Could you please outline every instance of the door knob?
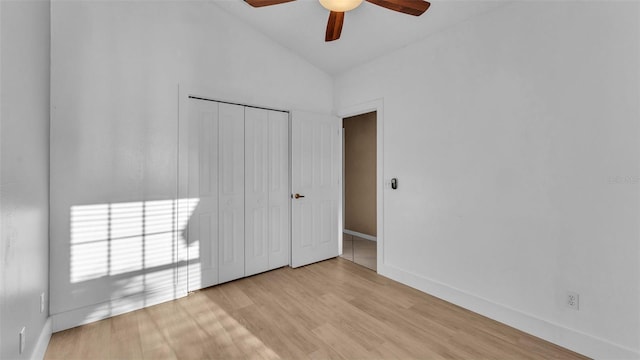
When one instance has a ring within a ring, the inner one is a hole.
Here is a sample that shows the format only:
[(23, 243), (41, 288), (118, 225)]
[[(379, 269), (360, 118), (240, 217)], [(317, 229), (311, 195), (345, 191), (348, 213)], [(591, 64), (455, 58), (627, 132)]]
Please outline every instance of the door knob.
[(304, 198), (305, 196), (298, 193), (297, 193), (294, 195), (295, 199)]

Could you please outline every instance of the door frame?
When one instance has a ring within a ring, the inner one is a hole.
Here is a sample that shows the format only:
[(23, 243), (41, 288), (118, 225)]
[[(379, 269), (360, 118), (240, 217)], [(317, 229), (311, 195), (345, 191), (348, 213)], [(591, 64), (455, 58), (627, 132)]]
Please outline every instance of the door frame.
[[(384, 163), (383, 155), (384, 111), (384, 103), (383, 98), (373, 100), (349, 106), (345, 106), (337, 111), (337, 115), (343, 122), (344, 118), (372, 112), (376, 111), (376, 210), (377, 232), (376, 236), (377, 268), (376, 272), (379, 272), (380, 267), (384, 265), (384, 184), (385, 184), (383, 167)], [(344, 198), (344, 186), (341, 186), (340, 190), (341, 194), (339, 208), (343, 218)], [(340, 233), (341, 239), (344, 229), (344, 221), (339, 218)], [(340, 183), (344, 184), (344, 172), (342, 172)], [(342, 158), (342, 169), (344, 166), (344, 158)], [(342, 254), (342, 247), (338, 251)], [(340, 247), (343, 241), (340, 241)]]

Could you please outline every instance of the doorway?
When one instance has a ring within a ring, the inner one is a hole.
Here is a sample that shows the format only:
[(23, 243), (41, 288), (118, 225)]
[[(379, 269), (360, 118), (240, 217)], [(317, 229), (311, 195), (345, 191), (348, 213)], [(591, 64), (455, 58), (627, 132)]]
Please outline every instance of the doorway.
[(343, 226), (342, 257), (377, 272), (377, 138), (377, 113), (374, 111), (366, 113), (343, 118), (343, 180)]

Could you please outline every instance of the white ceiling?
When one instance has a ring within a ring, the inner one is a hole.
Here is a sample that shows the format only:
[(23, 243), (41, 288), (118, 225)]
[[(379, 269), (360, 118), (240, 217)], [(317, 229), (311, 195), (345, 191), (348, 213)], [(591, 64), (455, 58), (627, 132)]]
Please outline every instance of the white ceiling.
[(430, 9), (420, 17), (416, 17), (396, 12), (365, 2), (359, 7), (345, 14), (344, 26), (339, 40), (328, 43), (324, 41), (328, 11), (321, 6), (317, 0), (299, 0), (287, 3), (259, 8), (253, 8), (241, 0), (213, 0), (214, 3), (329, 74), (334, 75), (424, 38), (433, 33), (509, 2), (509, 0), (432, 0)]

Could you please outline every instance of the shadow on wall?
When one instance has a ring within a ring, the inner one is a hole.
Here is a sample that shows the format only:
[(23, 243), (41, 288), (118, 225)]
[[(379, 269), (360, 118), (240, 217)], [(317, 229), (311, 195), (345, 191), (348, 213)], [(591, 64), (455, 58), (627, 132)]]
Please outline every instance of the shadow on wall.
[[(200, 259), (198, 238), (187, 241), (187, 231), (190, 217), (199, 202), (198, 198), (188, 199), (127, 202), (71, 206), (70, 212), (70, 265), (69, 281), (73, 298), (82, 298), (86, 299), (100, 297), (100, 303), (82, 309), (85, 319), (82, 324), (178, 297), (179, 268), (198, 263)], [(128, 298), (116, 304), (111, 300)]]

